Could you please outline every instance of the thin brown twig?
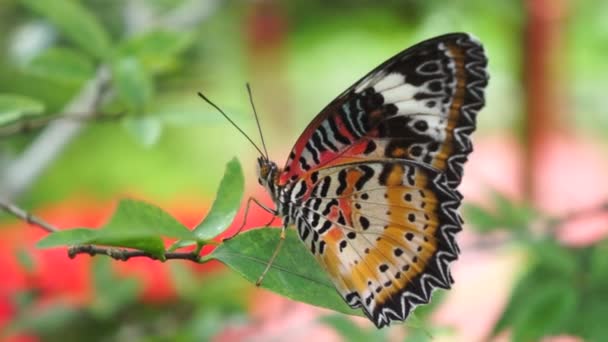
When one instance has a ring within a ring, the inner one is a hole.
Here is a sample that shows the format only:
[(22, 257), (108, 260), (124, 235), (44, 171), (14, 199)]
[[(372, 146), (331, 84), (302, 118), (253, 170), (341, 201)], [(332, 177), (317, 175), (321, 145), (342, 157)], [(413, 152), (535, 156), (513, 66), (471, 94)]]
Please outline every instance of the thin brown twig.
[[(187, 252), (165, 252), (161, 258), (151, 253), (142, 250), (118, 248), (104, 247), (89, 245), (76, 245), (68, 248), (68, 257), (73, 258), (80, 254), (87, 254), (91, 256), (100, 255), (105, 255), (115, 260), (126, 261), (135, 257), (144, 257), (155, 260), (187, 260), (198, 263), (202, 261), (199, 253)], [(10, 214), (30, 224), (38, 227), (50, 233), (61, 231), (58, 228), (48, 223), (42, 219), (22, 209), (15, 205), (4, 200), (0, 200), (0, 208)]]
[[(68, 249), (68, 255), (70, 258), (74, 258), (79, 254), (87, 254), (91, 256), (94, 256), (99, 254), (108, 256), (116, 260), (125, 261), (135, 257), (144, 257), (155, 260), (159, 260), (160, 258), (151, 253), (139, 250), (132, 250), (120, 248), (110, 248), (88, 245), (80, 245), (78, 246), (73, 246)], [(201, 259), (199, 255), (191, 252), (166, 252), (163, 256), (164, 260), (188, 260), (199, 263)]]
[(58, 231), (59, 229), (52, 225), (22, 209), (13, 204), (8, 202), (4, 200), (0, 200), (0, 208), (10, 214), (32, 225), (35, 225), (48, 232), (51, 233)]

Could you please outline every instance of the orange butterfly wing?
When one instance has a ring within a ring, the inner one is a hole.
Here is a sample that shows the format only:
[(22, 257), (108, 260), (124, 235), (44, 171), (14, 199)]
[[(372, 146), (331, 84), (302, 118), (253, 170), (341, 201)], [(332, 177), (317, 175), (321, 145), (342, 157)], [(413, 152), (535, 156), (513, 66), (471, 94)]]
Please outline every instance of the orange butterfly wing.
[(461, 229), (462, 221), (457, 211), (462, 197), (456, 189), (462, 178), (462, 167), (472, 149), (469, 137), (474, 130), (476, 114), (484, 105), (483, 91), (488, 79), (485, 69), (487, 61), (480, 44), (468, 35), (457, 33), (434, 38), (410, 48), (393, 57), (356, 83), (325, 108), (311, 123), (297, 141), (277, 182), (279, 186), (288, 190), (282, 200), (289, 206), (288, 222), (295, 222), (300, 237), (328, 272), (337, 289), (349, 305), (362, 308), (366, 315), (380, 328), (396, 320), (403, 321), (417, 305), (428, 303), (434, 288), (450, 288), (452, 281), (449, 266), (457, 257), (459, 252), (454, 236)]

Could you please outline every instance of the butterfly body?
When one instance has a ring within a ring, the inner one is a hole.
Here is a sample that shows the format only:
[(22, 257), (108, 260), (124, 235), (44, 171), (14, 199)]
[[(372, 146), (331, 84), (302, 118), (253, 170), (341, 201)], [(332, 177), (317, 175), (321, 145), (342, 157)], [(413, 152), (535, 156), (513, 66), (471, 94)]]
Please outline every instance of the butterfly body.
[(462, 221), (458, 213), (461, 197), (456, 188), (461, 181), (464, 163), (472, 149), (469, 136), (475, 128), (475, 116), (484, 104), (483, 90), (487, 83), (486, 59), (480, 44), (467, 34), (456, 33), (430, 39), (403, 51), (381, 65), (353, 85), (326, 107), (309, 125), (297, 141), (282, 169), (264, 157), (258, 159), (258, 180), (269, 192), (276, 206), (276, 214), (283, 218), (284, 226), (295, 225), (300, 238), (326, 271), (341, 295), (352, 308), (360, 308), (379, 328), (397, 320), (402, 322), (417, 305), (429, 302), (432, 291), (437, 288), (449, 289), (453, 282), (448, 265), (457, 258), (459, 252), (454, 235), (461, 230)]

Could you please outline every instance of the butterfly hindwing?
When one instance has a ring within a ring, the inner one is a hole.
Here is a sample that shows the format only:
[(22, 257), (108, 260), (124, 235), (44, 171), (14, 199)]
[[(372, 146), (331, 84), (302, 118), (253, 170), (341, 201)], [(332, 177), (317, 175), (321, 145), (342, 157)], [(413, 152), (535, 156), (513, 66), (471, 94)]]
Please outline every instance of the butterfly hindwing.
[(472, 149), (469, 136), (475, 128), (476, 114), (484, 104), (483, 90), (487, 83), (486, 60), (482, 47), (475, 39), (466, 34), (457, 33), (442, 36), (422, 42), (394, 56), (357, 82), (327, 106), (310, 124), (297, 141), (280, 176), (279, 184), (285, 184), (314, 169), (366, 159), (393, 158), (414, 160), (444, 171), (449, 182), (454, 187), (459, 184), (462, 176), (462, 166)]
[(458, 248), (454, 240), (454, 234), (460, 230), (461, 222), (456, 210), (460, 202), (460, 195), (449, 187), (445, 174), (421, 164), (404, 160), (394, 160), (346, 164), (313, 171), (313, 177), (302, 179), (307, 190), (300, 199), (303, 203), (295, 209), (294, 218), (300, 237), (326, 270), (336, 287), (347, 303), (353, 307), (362, 307), (367, 316), (379, 327), (389, 324), (391, 320), (405, 320), (412, 309), (418, 304), (427, 303), (434, 288), (449, 288), (452, 281), (448, 264), (457, 258)]

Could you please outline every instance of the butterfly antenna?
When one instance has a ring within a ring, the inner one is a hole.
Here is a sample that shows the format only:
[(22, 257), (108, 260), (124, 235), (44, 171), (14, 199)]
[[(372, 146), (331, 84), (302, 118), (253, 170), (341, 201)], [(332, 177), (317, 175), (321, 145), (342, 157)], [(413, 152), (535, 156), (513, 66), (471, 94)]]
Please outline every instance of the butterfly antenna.
[(250, 101), (254, 114), (256, 121), (256, 122), (261, 139), (263, 148), (266, 156), (267, 161), (269, 157), (265, 143), (265, 142), (260, 123), (254, 103), (251, 88), (249, 83), (246, 83), (246, 85)]
[(204, 95), (200, 92), (198, 92), (198, 94), (201, 98), (212, 106), (222, 114), (242, 135), (246, 137), (249, 141), (256, 149), (260, 154), (260, 155), (264, 156), (264, 155), (261, 150), (244, 131), (229, 118), (225, 112), (220, 109), (217, 105), (210, 100)]

